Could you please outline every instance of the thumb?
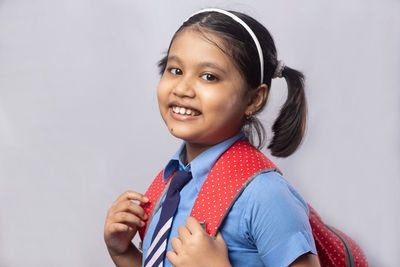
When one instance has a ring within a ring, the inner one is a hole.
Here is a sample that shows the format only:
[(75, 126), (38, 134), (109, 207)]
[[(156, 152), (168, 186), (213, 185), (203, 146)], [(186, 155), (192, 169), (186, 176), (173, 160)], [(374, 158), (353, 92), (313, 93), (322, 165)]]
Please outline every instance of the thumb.
[(222, 232), (218, 232), (218, 233), (215, 239), (215, 242), (217, 242), (217, 244), (224, 246), (226, 246), (226, 244), (221, 233)]

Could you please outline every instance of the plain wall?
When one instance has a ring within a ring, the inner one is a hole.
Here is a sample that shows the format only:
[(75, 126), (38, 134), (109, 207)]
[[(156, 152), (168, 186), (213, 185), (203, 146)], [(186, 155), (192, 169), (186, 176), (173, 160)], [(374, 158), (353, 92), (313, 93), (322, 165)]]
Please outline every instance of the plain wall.
[[(0, 267), (36, 266), (112, 266), (103, 241), (103, 228), (106, 212), (118, 195), (128, 189), (144, 192), (154, 177), (178, 148), (181, 141), (170, 136), (159, 115), (156, 94), (158, 79), (157, 62), (166, 50), (174, 32), (189, 15), (201, 8), (213, 6), (243, 11), (256, 18), (270, 30), (276, 42), (280, 58), (289, 66), (303, 70), (307, 78), (307, 92), (309, 107), (309, 121), (305, 140), (298, 152), (286, 159), (273, 159), (282, 170), (286, 178), (323, 217), (326, 222), (349, 234), (364, 249), (371, 266), (400, 266), (400, 193), (400, 146), (399, 142), (400, 124), (400, 2), (392, 0), (316, 1), (198, 1), (68, 0), (0, 0)], [(286, 96), (286, 83), (282, 80), (274, 80), (268, 106), (260, 117), (268, 130)]]

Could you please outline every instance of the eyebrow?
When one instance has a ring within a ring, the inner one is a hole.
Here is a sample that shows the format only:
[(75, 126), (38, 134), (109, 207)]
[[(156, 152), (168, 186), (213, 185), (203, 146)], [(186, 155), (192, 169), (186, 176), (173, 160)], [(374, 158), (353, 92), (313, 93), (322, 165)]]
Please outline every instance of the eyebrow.
[(182, 62), (178, 56), (172, 56), (168, 55), (167, 59), (167, 63), (169, 61), (175, 61), (181, 64)]
[(205, 68), (203, 67), (207, 67), (219, 70), (220, 71), (225, 74), (228, 72), (223, 68), (217, 64), (210, 62), (203, 62), (199, 64), (199, 66)]
[[(225, 74), (228, 72), (225, 69), (219, 65), (212, 62), (202, 62), (197, 65), (201, 68), (209, 67), (210, 68), (216, 69), (220, 71)], [(183, 64), (182, 60), (177, 56), (171, 55), (173, 56), (168, 56), (167, 61), (175, 61), (180, 64)]]

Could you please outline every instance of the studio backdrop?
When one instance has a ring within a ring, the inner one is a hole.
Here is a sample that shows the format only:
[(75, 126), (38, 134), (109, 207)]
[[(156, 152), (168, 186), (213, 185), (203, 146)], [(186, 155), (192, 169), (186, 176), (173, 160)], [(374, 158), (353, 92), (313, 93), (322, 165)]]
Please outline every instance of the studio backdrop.
[[(108, 208), (121, 193), (129, 189), (144, 193), (152, 180), (182, 143), (170, 135), (159, 114), (156, 93), (159, 78), (157, 63), (166, 52), (172, 35), (187, 17), (201, 8), (217, 7), (246, 12), (267, 26), (275, 40), (280, 59), (305, 73), (308, 102), (308, 123), (304, 143), (294, 155), (285, 159), (271, 158), (282, 170), (285, 177), (322, 216), (326, 222), (349, 234), (364, 249), (371, 266), (390, 267), (400, 266), (400, 193), (400, 77), (400, 2), (395, 0), (285, 1), (226, 1), (218, 0), (208, 1), (60, 0), (0, 0), (0, 267), (42, 266), (57, 267), (113, 266), (103, 240), (103, 227)], [(286, 96), (285, 80), (273, 80), (267, 108), (260, 116), (271, 138), (270, 128)]]

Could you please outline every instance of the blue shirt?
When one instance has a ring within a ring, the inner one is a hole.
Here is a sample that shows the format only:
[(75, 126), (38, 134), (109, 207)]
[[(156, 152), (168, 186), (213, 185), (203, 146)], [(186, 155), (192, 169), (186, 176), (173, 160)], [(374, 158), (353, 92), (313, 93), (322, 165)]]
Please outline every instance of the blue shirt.
[[(257, 176), (246, 188), (231, 209), (221, 229), (221, 233), (228, 247), (229, 259), (232, 266), (288, 266), (298, 257), (305, 253), (310, 252), (317, 254), (308, 218), (308, 209), (306, 203), (288, 182), (278, 172), (269, 172)], [(196, 198), (208, 174), (218, 158), (225, 151), (236, 141), (245, 138), (244, 134), (241, 132), (233, 137), (210, 148), (199, 155), (189, 164), (185, 166), (184, 142), (180, 148), (165, 167), (164, 172), (164, 181), (168, 178), (176, 168), (192, 172), (192, 178), (180, 192), (180, 202), (172, 224), (170, 236), (168, 240), (167, 251), (172, 250), (170, 239), (178, 236), (177, 231), (178, 227), (185, 224), (185, 219), (189, 217)], [(147, 255), (153, 233), (160, 216), (161, 209), (159, 209), (148, 227), (143, 243), (143, 258)], [(166, 257), (163, 266), (172, 266)]]

